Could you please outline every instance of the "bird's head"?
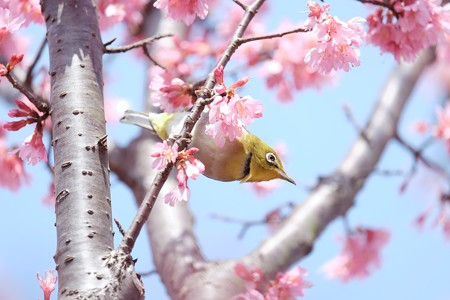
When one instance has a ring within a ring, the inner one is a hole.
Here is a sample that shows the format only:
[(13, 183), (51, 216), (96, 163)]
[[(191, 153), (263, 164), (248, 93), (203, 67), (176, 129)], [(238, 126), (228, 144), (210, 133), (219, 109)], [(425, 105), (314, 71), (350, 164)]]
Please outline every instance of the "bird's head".
[(247, 174), (241, 180), (241, 182), (254, 182), (267, 181), (279, 178), (287, 181), (295, 185), (295, 181), (288, 176), (284, 170), (281, 160), (275, 150), (253, 134), (249, 133), (241, 138), (243, 144), (247, 155), (246, 169), (244, 173)]

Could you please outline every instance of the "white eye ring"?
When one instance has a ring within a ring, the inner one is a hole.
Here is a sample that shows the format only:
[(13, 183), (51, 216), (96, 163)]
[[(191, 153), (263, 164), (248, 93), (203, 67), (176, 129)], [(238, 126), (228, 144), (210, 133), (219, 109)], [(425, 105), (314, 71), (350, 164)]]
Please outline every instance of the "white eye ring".
[(276, 161), (277, 160), (275, 155), (274, 154), (269, 152), (269, 153), (266, 154), (266, 160), (270, 163), (275, 163)]

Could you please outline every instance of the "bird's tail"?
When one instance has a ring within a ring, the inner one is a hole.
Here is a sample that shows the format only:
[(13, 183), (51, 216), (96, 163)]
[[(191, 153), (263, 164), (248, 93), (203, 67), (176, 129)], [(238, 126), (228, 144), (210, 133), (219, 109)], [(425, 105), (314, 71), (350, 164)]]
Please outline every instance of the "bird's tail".
[(131, 124), (136, 125), (149, 130), (155, 133), (155, 130), (152, 125), (149, 118), (149, 114), (147, 113), (134, 111), (132, 110), (129, 110), (125, 111), (124, 115), (120, 120), (121, 123)]

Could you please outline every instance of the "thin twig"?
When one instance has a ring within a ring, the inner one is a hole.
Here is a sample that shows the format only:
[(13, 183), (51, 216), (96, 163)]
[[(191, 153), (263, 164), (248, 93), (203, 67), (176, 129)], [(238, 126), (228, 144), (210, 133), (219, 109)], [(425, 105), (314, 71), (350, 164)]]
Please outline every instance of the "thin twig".
[(145, 56), (154, 64), (159, 67), (165, 70), (166, 70), (166, 68), (157, 62), (150, 54), (148, 48), (144, 45), (142, 48)]
[(273, 209), (266, 214), (263, 219), (257, 220), (246, 220), (238, 218), (226, 216), (219, 214), (211, 214), (211, 218), (215, 219), (220, 220), (227, 223), (232, 223), (241, 225), (242, 227), (238, 235), (238, 239), (241, 240), (249, 229), (254, 226), (263, 225), (268, 225), (272, 224), (271, 221), (274, 221), (270, 217), (272, 213), (278, 212), (280, 213), (278, 223), (285, 219), (288, 213), (281, 215), (281, 210), (285, 208), (292, 210), (294, 207), (294, 203), (290, 202), (287, 202)]
[(11, 72), (10, 72), (5, 75), (5, 76), (12, 85), (15, 88), (20, 92), (27, 97), (30, 102), (34, 104), (39, 111), (45, 113), (43, 114), (48, 114), (49, 112), (49, 103), (40, 97), (37, 97), (25, 86), (15, 79)]
[(158, 273), (157, 272), (156, 270), (149, 270), (151, 271), (143, 272), (139, 272), (138, 274), (142, 277), (153, 275)]
[(354, 117), (354, 116), (349, 106), (345, 103), (343, 103), (342, 107), (344, 111), (345, 115), (347, 119), (350, 123), (361, 136), (368, 144), (370, 144), (370, 140), (368, 139), (367, 135), (364, 130), (358, 123)]
[(114, 218), (114, 221), (116, 225), (117, 226), (119, 231), (122, 235), (123, 236), (125, 236), (125, 231), (120, 223), (117, 218)]
[(422, 146), (417, 149), (408, 143), (397, 134), (396, 133), (395, 140), (412, 154), (414, 160), (410, 170), (406, 176), (402, 184), (400, 189), (402, 192), (405, 190), (416, 173), (418, 168), (418, 163), (421, 162), (425, 166), (443, 177), (448, 181), (450, 181), (450, 175), (445, 168), (434, 162), (430, 160), (423, 155), (423, 152), (430, 143), (428, 140)]
[[(146, 194), (141, 204), (135, 217), (121, 242), (119, 249), (125, 253), (130, 253), (141, 230), (148, 218), (151, 212), (163, 185), (168, 178), (174, 164), (169, 163), (164, 170), (160, 171), (156, 176), (149, 191)], [(186, 149), (188, 145), (188, 141), (192, 130), (199, 119), (206, 105), (212, 101), (211, 89), (213, 88), (215, 83), (214, 73), (212, 70), (208, 76), (203, 89), (196, 91), (198, 99), (186, 121), (180, 133), (179, 137), (176, 141), (181, 150)], [(241, 44), (235, 42), (242, 37), (246, 29), (249, 25), (254, 16), (265, 0), (256, 0), (254, 3), (248, 6), (245, 13), (232, 38), (216, 65), (225, 67), (233, 54)]]
[(122, 53), (137, 48), (142, 47), (155, 41), (164, 38), (174, 36), (171, 34), (163, 34), (165, 35), (160, 35), (151, 37), (126, 45), (113, 48), (107, 48), (106, 46), (107, 44), (104, 45), (104, 50), (103, 48), (104, 53), (110, 54), (117, 53)]
[(370, 4), (387, 8), (388, 9), (392, 12), (397, 19), (400, 17), (399, 13), (395, 10), (394, 5), (387, 3), (387, 1), (369, 0), (356, 0), (358, 1), (365, 4)]
[(304, 27), (300, 28), (294, 29), (292, 30), (279, 33), (272, 34), (252, 37), (242, 38), (237, 39), (236, 42), (240, 45), (244, 44), (245, 43), (251, 42), (259, 40), (271, 39), (276, 38), (280, 38), (286, 35), (303, 32), (307, 32), (311, 30)]
[(28, 68), (26, 76), (24, 83), (24, 85), (30, 89), (31, 89), (32, 85), (33, 73), (33, 71), (39, 60), (42, 55), (43, 52), (47, 43), (47, 40), (45, 36), (42, 42), (39, 49), (35, 56), (34, 60)]
[(245, 11), (246, 11), (247, 7), (247, 5), (238, 0), (233, 0), (233, 2), (234, 2), (239, 6)]

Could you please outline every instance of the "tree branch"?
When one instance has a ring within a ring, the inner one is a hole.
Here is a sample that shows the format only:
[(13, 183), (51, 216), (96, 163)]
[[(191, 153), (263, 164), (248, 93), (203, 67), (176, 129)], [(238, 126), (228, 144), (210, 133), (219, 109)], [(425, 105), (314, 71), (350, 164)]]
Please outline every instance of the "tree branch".
[(47, 41), (46, 36), (41, 43), (40, 48), (39, 48), (33, 61), (28, 68), (26, 75), (25, 82), (24, 80), (24, 85), (30, 89), (32, 88), (33, 72), (34, 69), (37, 64), (37, 63), (41, 57), (47, 43)]
[(16, 89), (26, 97), (30, 102), (34, 104), (37, 109), (41, 112), (48, 114), (50, 109), (49, 104), (49, 103), (40, 97), (36, 97), (27, 87), (23, 85), (13, 76), (11, 72), (5, 75), (5, 76), (15, 89)]
[(297, 207), (277, 232), (264, 242), (253, 252), (245, 258), (251, 265), (261, 267), (265, 275), (269, 278), (281, 270), (284, 270), (308, 254), (312, 249), (315, 241), (330, 223), (338, 217), (346, 214), (353, 205), (355, 197), (378, 162), (388, 142), (395, 137), (397, 125), (406, 103), (413, 89), (424, 70), (434, 59), (434, 50), (425, 51), (413, 64), (400, 64), (388, 79), (379, 100), (363, 130), (367, 138), (359, 136), (347, 156), (332, 175), (318, 184), (315, 190)]
[(300, 28), (294, 29), (292, 30), (279, 33), (272, 34), (260, 36), (251, 37), (243, 38), (239, 38), (236, 42), (239, 46), (245, 43), (261, 40), (277, 38), (280, 38), (286, 35), (303, 32), (307, 32), (311, 30), (304, 27)]
[(155, 36), (144, 39), (131, 44), (113, 48), (109, 48), (105, 47), (110, 43), (106, 43), (104, 46), (103, 52), (106, 54), (122, 53), (137, 48), (141, 47), (145, 47), (147, 45), (152, 43), (157, 40), (168, 37), (172, 37), (174, 35), (170, 34), (163, 34), (161, 35)]

